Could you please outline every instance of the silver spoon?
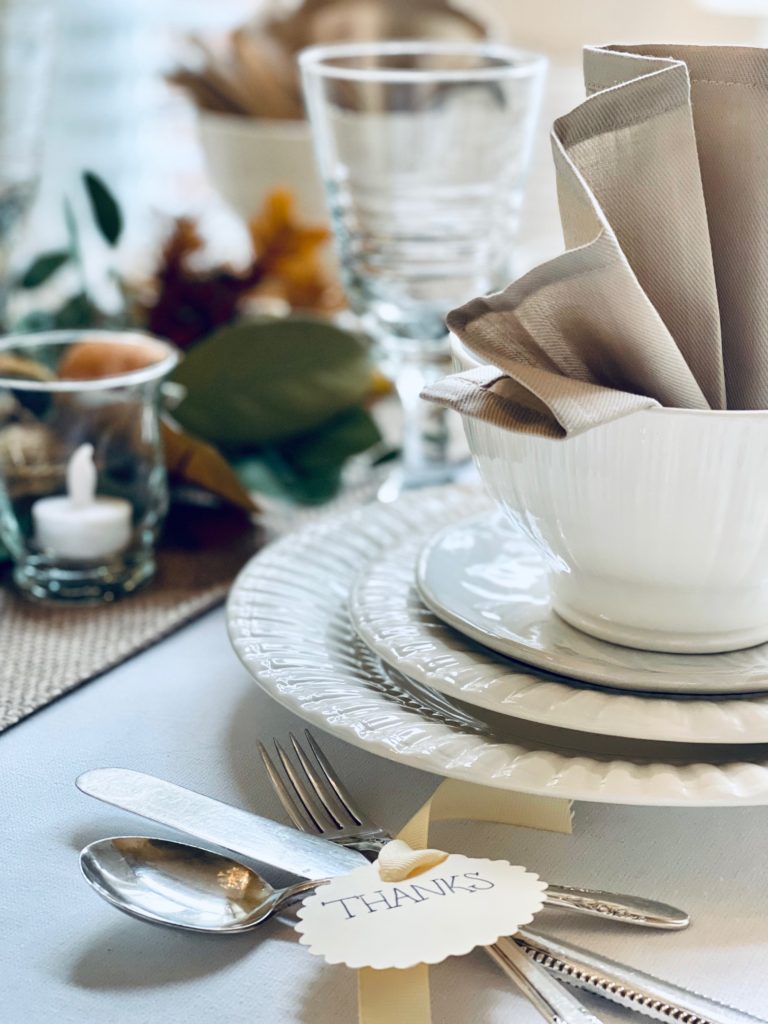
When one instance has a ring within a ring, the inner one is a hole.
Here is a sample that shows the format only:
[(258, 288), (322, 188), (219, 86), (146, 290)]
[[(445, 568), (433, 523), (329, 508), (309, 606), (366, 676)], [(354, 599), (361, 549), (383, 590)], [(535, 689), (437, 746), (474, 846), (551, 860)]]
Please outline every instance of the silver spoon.
[[(209, 933), (241, 933), (258, 926), (297, 896), (325, 883), (328, 880), (307, 880), (283, 889), (274, 889), (254, 870), (236, 861), (201, 848), (167, 840), (144, 837), (111, 837), (91, 843), (80, 852), (80, 865), (86, 880), (108, 902), (126, 914), (148, 922), (190, 931)], [(602, 1024), (540, 965), (530, 960), (514, 946), (513, 953), (492, 956), (549, 1024)]]
[(126, 914), (149, 922), (198, 932), (239, 933), (255, 927), (287, 905), (292, 899), (323, 884), (325, 880), (306, 880), (282, 889), (275, 889), (255, 871), (236, 861), (201, 848), (157, 838), (135, 837), (111, 837), (91, 843), (80, 852), (80, 864), (84, 877), (102, 898)]

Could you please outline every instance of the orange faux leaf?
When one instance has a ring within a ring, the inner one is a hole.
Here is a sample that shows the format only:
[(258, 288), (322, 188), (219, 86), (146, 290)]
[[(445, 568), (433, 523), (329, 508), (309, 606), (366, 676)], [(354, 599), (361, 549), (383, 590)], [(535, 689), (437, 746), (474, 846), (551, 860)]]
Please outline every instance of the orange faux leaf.
[(293, 196), (289, 189), (277, 188), (268, 195), (259, 214), (250, 220), (249, 229), (256, 260), (263, 269), (263, 278), (259, 284), (257, 294), (266, 294), (284, 299), (292, 308), (322, 310), (332, 310), (342, 305), (340, 290), (335, 286), (322, 262), (321, 251), (330, 238), (330, 232), (323, 226), (306, 226), (297, 215)]
[(186, 433), (177, 425), (163, 418), (161, 428), (167, 470), (170, 476), (208, 491), (228, 503), (249, 513), (258, 511), (258, 506), (220, 453), (211, 445)]
[(372, 403), (384, 398), (388, 397), (394, 393), (394, 386), (392, 380), (375, 368), (372, 371), (368, 399)]
[(204, 244), (194, 221), (188, 217), (180, 217), (174, 223), (173, 229), (163, 245), (161, 253), (161, 268), (181, 268), (185, 266), (190, 255), (202, 249)]
[(288, 188), (276, 188), (266, 196), (261, 212), (250, 220), (249, 229), (256, 258), (266, 262), (271, 269), (282, 258), (292, 258), (314, 252), (330, 238), (330, 232), (323, 226), (308, 227), (302, 224), (296, 214), (294, 197)]

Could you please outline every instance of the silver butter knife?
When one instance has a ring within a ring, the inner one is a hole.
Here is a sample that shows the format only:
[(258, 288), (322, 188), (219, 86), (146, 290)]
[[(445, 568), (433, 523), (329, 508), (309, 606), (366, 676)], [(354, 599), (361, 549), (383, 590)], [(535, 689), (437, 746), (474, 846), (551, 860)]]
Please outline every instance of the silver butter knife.
[(603, 997), (621, 1006), (643, 1014), (652, 1019), (670, 1024), (768, 1024), (765, 1020), (604, 957), (596, 953), (523, 928), (514, 939), (500, 939), (498, 944), (504, 952), (510, 945), (516, 945), (535, 962), (549, 969), (558, 979), (583, 990)]
[(76, 785), (83, 793), (217, 846), (309, 879), (324, 879), (330, 875), (346, 873), (370, 862), (358, 851), (336, 845), (288, 826), (240, 809), (146, 774), (122, 768), (100, 768), (87, 771), (77, 778)]

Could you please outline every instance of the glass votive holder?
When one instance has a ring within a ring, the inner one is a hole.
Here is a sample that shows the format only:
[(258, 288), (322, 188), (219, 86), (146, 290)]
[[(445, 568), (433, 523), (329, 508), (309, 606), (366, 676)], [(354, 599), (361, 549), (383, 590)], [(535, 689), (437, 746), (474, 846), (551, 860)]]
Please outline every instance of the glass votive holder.
[(82, 602), (110, 601), (132, 592), (152, 578), (155, 570), (154, 547), (169, 500), (159, 421), (161, 382), (178, 363), (178, 353), (170, 344), (137, 332), (85, 331), (56, 331), (0, 338), (0, 540), (14, 562), (14, 583), (30, 599)]

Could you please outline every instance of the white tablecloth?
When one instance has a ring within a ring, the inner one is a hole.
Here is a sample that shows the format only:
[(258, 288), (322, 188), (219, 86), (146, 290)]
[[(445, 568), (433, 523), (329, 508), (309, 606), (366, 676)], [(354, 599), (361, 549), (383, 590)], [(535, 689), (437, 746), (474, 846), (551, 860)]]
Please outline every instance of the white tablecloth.
[[(110, 834), (164, 834), (164, 830), (86, 798), (75, 789), (74, 778), (88, 767), (119, 765), (153, 773), (264, 814), (278, 816), (281, 810), (264, 777), (254, 745), (256, 738), (282, 737), (302, 724), (262, 695), (238, 663), (226, 639), (223, 612), (217, 611), (0, 736), (0, 798), (2, 836), (0, 911), (0, 1022), (14, 1024), (351, 1024), (357, 1020), (354, 973), (326, 966), (298, 946), (288, 925), (271, 923), (255, 934), (232, 939), (187, 935), (133, 921), (105, 905), (79, 877), (77, 853), (86, 842)], [(538, 926), (768, 1017), (768, 888), (764, 883), (768, 812), (762, 808), (725, 810), (649, 809), (579, 804), (572, 837), (497, 826), (456, 824), (435, 827), (435, 844), (473, 854), (508, 857), (552, 880), (652, 895), (687, 908), (695, 920), (690, 929), (678, 934), (649, 933), (546, 912)], [(534, 1024), (539, 1019), (482, 953), (432, 969), (434, 1024)], [(437, 779), (381, 760), (327, 737), (323, 743), (357, 798), (380, 821), (396, 829), (428, 796)], [(593, 998), (589, 1006), (611, 1024), (642, 1019)]]

